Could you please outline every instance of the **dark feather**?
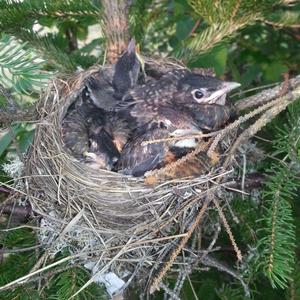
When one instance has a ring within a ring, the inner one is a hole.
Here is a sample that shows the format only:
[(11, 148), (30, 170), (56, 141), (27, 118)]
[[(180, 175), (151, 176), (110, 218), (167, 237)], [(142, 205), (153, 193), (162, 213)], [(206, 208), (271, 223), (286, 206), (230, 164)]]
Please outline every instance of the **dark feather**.
[(196, 127), (204, 131), (214, 131), (219, 129), (223, 127), (229, 120), (232, 116), (232, 112), (233, 112), (232, 108), (228, 105), (223, 106), (215, 104), (207, 105), (201, 105), (188, 106), (188, 111)]
[(93, 103), (95, 104), (95, 106), (106, 111), (112, 111), (118, 102), (114, 97), (114, 90), (111, 84), (99, 76), (98, 78), (90, 76), (87, 81), (86, 84), (88, 95)]
[(83, 153), (88, 150), (89, 144), (88, 129), (87, 125), (86, 120), (79, 111), (74, 110), (69, 113), (64, 119), (62, 125), (62, 135), (64, 144), (72, 153), (75, 157), (80, 158)]
[(132, 138), (131, 142), (127, 143), (123, 150), (117, 166), (124, 174), (136, 176), (142, 176), (146, 172), (154, 169), (161, 166), (163, 164), (168, 147), (168, 145), (164, 142), (143, 145), (143, 142), (148, 141), (165, 138), (167, 137), (169, 133), (167, 129), (156, 127), (144, 132), (143, 134), (137, 134)]

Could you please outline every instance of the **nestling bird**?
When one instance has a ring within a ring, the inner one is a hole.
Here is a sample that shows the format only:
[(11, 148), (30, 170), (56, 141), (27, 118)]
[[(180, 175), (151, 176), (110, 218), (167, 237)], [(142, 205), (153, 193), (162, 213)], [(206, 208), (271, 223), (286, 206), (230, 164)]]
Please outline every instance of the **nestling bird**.
[(135, 40), (131, 39), (126, 51), (123, 53), (117, 61), (114, 68), (114, 73), (112, 81), (112, 85), (114, 89), (115, 93), (114, 94), (115, 98), (120, 99), (132, 88), (135, 86), (138, 80), (142, 64), (139, 56), (136, 51), (136, 47)]
[(100, 71), (96, 74), (89, 77), (86, 82), (85, 96), (90, 98), (91, 102), (97, 107), (106, 111), (113, 111), (115, 106), (117, 105), (118, 101), (114, 96), (115, 92), (111, 82), (112, 78), (112, 74), (110, 74), (112, 70), (108, 68)]
[(137, 126), (134, 136), (126, 145), (118, 162), (118, 167), (123, 173), (135, 176), (141, 176), (146, 172), (165, 165), (169, 159), (178, 156), (176, 152), (183, 153), (179, 148), (187, 149), (196, 147), (197, 141), (195, 138), (188, 138), (177, 141), (173, 141), (145, 144), (146, 141), (167, 138), (171, 136), (184, 136), (202, 131), (212, 131), (221, 128), (231, 117), (231, 108), (225, 104), (226, 93), (240, 85), (237, 83), (225, 82), (213, 77), (195, 74), (188, 70), (182, 69), (167, 74), (157, 82), (152, 82), (141, 87), (137, 87), (130, 94), (132, 98), (127, 104), (123, 104), (123, 108), (129, 109), (131, 116), (136, 119)]
[(87, 121), (89, 125), (88, 128), (89, 142), (89, 146), (88, 150), (83, 153), (85, 158), (85, 162), (89, 164), (92, 168), (97, 169), (103, 169), (112, 170), (115, 164), (118, 160), (123, 147), (127, 141), (129, 134), (129, 130), (126, 121), (121, 118), (114, 113), (113, 112), (109, 113), (103, 111), (102, 114), (99, 111), (95, 110), (89, 117)]
[(73, 103), (70, 110), (63, 120), (62, 125), (62, 139), (66, 147), (71, 151), (72, 155), (78, 159), (81, 159), (84, 152), (88, 150), (89, 146), (89, 141), (87, 125), (86, 120), (86, 116), (80, 109), (76, 108)]
[(114, 112), (115, 107), (118, 102), (130, 89), (136, 85), (139, 75), (141, 64), (138, 56), (136, 53), (135, 41), (132, 39), (129, 44), (127, 50), (120, 56), (115, 65), (111, 84), (110, 86), (108, 78), (103, 76), (99, 79), (91, 78), (87, 83), (87, 88), (89, 92), (89, 96), (94, 104), (103, 109), (101, 116), (94, 108), (94, 113), (89, 126), (89, 136), (90, 148), (85, 154), (94, 167), (104, 168), (111, 170), (119, 157), (123, 147), (127, 141), (129, 134), (128, 122), (125, 121), (124, 115), (120, 112)]
[(134, 39), (132, 39), (127, 48), (112, 68), (103, 68), (97, 73), (88, 78), (86, 82), (86, 90), (87, 94), (98, 108), (104, 109), (106, 111), (112, 111), (120, 99), (132, 88), (136, 85), (139, 77), (141, 66), (141, 61), (136, 51), (136, 47)]
[(86, 82), (86, 92), (96, 106), (107, 111), (112, 111), (120, 99), (132, 88), (136, 85), (138, 80), (142, 63), (139, 56), (136, 51), (136, 47), (134, 39), (132, 39), (127, 48), (114, 65), (110, 68), (103, 68), (96, 74), (89, 77)]
[(116, 105), (127, 91), (137, 83), (141, 63), (135, 51), (135, 43), (133, 39), (129, 44), (127, 49), (118, 60), (113, 68), (105, 68), (87, 79), (85, 85), (86, 87), (70, 109), (63, 122), (63, 135), (65, 144), (77, 158), (79, 158), (94, 168), (98, 168), (111, 170), (114, 164), (117, 160), (123, 147), (127, 140), (129, 133), (128, 125), (121, 113), (114, 112)]
[(122, 109), (130, 108), (130, 115), (137, 119), (139, 125), (154, 121), (161, 116), (160, 108), (167, 106), (175, 107), (176, 110), (180, 110), (189, 106), (189, 109), (192, 109), (200, 104), (212, 104), (225, 105), (226, 96), (228, 92), (240, 86), (240, 84), (235, 82), (225, 82), (214, 77), (196, 74), (186, 69), (179, 69), (168, 73), (162, 77), (159, 81), (150, 82), (142, 86), (138, 86), (130, 92), (131, 98), (125, 102), (119, 104), (118, 107)]

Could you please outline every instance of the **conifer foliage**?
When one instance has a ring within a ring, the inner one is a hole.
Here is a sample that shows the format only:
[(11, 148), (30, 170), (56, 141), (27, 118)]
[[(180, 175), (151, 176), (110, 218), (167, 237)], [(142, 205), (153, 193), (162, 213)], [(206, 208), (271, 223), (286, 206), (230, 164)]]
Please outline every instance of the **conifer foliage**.
[[(138, 42), (143, 53), (175, 56), (191, 67), (213, 67), (218, 75), (241, 82), (244, 92), (251, 94), (253, 90), (280, 81), (283, 72), (288, 72), (292, 76), (300, 73), (300, 5), (298, 1), (288, 0), (172, 0), (165, 1), (145, 0), (131, 1), (129, 20), (131, 34)], [(300, 206), (299, 202), (300, 174), (300, 109), (299, 101), (271, 123), (255, 141), (266, 155), (259, 165), (251, 166), (251, 170), (264, 175), (267, 180), (261, 189), (242, 198), (237, 196), (233, 202), (239, 202), (235, 212), (240, 221), (234, 228), (237, 243), (243, 251), (247, 262), (241, 269), (251, 290), (250, 298), (246, 297), (240, 284), (216, 271), (193, 273), (182, 291), (182, 299), (267, 299), (300, 299), (300, 265), (299, 261), (300, 237)], [(57, 72), (66, 73), (106, 62), (105, 39), (103, 32), (103, 9), (100, 0), (63, 0), (1, 0), (0, 5), (0, 110), (7, 105), (8, 96), (16, 99), (19, 105), (24, 106), (35, 101), (51, 76)], [(7, 229), (13, 226), (12, 218), (8, 216), (0, 226), (0, 286), (25, 274), (33, 267), (44, 250), (40, 248), (34, 232), (36, 224), (28, 222), (29, 229)], [(90, 274), (79, 265), (56, 267), (41, 277), (39, 282), (30, 281), (23, 287), (18, 286), (0, 293), (0, 299), (69, 299), (90, 278)], [(3, 125), (0, 129), (0, 162), (2, 166), (28, 149), (35, 127), (20, 123)], [(92, 285), (79, 295), (77, 299), (104, 299), (105, 295), (103, 289), (96, 285)], [(7, 198), (7, 184), (12, 180), (0, 167), (0, 205)], [(220, 237), (220, 255), (232, 265), (232, 258), (222, 252), (222, 245), (227, 243), (226, 237)], [(62, 253), (60, 257), (54, 257), (53, 262), (62, 258), (66, 253)], [(96, 34), (90, 34), (95, 27)], [(235, 100), (242, 95), (236, 94)]]

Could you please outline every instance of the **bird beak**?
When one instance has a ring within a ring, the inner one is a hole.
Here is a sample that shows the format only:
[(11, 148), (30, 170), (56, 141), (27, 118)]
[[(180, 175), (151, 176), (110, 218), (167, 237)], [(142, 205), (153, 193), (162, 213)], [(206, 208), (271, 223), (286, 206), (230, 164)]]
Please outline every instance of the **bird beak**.
[(136, 51), (136, 43), (134, 38), (132, 38), (129, 43), (127, 48), (127, 52), (130, 53), (135, 53)]
[(139, 44), (136, 44), (136, 42), (134, 38), (132, 38), (129, 43), (127, 49), (127, 53), (131, 54), (134, 53), (137, 59), (141, 65), (142, 66), (142, 70), (144, 73), (144, 67), (145, 63), (143, 59), (140, 54), (140, 49)]
[(228, 93), (233, 90), (241, 86), (241, 84), (236, 82), (224, 82), (222, 90), (225, 92), (223, 93)]
[(236, 82), (223, 82), (223, 83), (220, 89), (219, 89), (215, 92), (211, 94), (209, 98), (205, 100), (206, 103), (211, 104), (225, 105), (227, 92), (228, 93), (234, 89), (235, 89), (242, 85)]

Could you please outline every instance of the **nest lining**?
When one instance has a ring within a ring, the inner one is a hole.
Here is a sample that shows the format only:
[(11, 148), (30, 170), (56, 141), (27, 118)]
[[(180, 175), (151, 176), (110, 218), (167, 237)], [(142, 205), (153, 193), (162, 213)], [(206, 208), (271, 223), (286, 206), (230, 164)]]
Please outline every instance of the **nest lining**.
[[(43, 242), (49, 247), (49, 252), (54, 254), (67, 246), (74, 253), (82, 253), (81, 259), (85, 259), (93, 254), (101, 256), (101, 265), (111, 269), (118, 274), (128, 270), (133, 274), (141, 274), (148, 279), (174, 246), (188, 232), (208, 195), (224, 194), (225, 181), (231, 180), (232, 173), (221, 169), (219, 164), (213, 167), (209, 173), (190, 179), (176, 179), (158, 183), (152, 186), (147, 185), (142, 178), (128, 176), (104, 170), (95, 170), (77, 160), (63, 145), (61, 125), (70, 105), (75, 102), (83, 89), (86, 79), (99, 71), (99, 67), (94, 67), (88, 70), (80, 72), (66, 79), (54, 79), (52, 85), (42, 98), (38, 107), (39, 121), (37, 125), (34, 142), (29, 153), (26, 168), (28, 195), (34, 211), (43, 217), (44, 221), (41, 232)], [(182, 67), (175, 62), (167, 60), (157, 60), (146, 59), (146, 73), (156, 79), (171, 69)], [(227, 152), (230, 148), (233, 132), (231, 137), (226, 136), (222, 141), (223, 152)], [(202, 222), (209, 228), (211, 222), (207, 219)], [(218, 184), (219, 177), (223, 177), (223, 185)]]

